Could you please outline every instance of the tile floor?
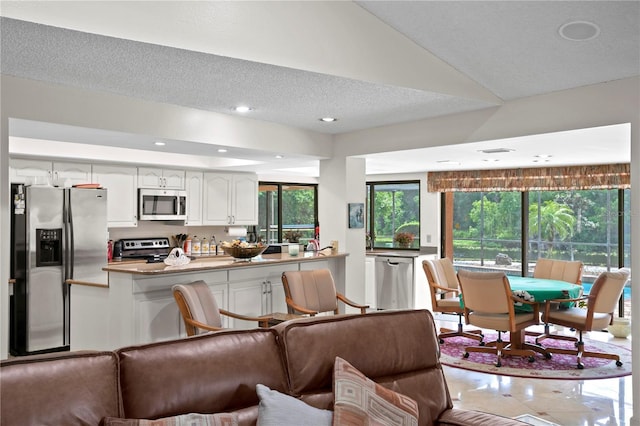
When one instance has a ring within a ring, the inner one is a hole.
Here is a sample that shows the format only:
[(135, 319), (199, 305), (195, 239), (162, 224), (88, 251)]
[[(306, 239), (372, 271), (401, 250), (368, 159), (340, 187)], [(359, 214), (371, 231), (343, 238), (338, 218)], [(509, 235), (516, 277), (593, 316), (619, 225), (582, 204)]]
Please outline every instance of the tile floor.
[[(584, 380), (557, 380), (521, 378), (480, 373), (445, 366), (444, 369), (453, 403), (456, 408), (482, 410), (510, 417), (527, 415), (563, 426), (613, 425), (618, 426), (629, 425), (629, 420), (632, 414), (632, 391), (631, 376), (612, 379)], [(455, 328), (455, 324), (448, 321), (454, 317), (446, 315), (435, 315), (437, 322), (445, 327)], [(607, 341), (615, 338), (608, 332), (590, 332), (589, 338)], [(616, 343), (631, 346), (631, 338), (623, 339), (616, 339)]]

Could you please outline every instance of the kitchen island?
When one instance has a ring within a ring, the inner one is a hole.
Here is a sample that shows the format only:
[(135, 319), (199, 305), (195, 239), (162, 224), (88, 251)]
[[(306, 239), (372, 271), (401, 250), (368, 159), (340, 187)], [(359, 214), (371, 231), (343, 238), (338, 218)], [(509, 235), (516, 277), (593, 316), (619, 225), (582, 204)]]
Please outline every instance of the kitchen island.
[[(345, 253), (332, 254), (330, 249), (318, 252), (304, 252), (297, 256), (281, 253), (258, 256), (250, 261), (237, 261), (227, 256), (217, 256), (197, 258), (186, 265), (168, 266), (163, 263), (113, 262), (103, 269), (108, 272), (108, 286), (103, 287), (78, 284), (71, 285), (71, 350), (111, 350), (125, 346), (186, 337), (182, 320), (170, 288), (176, 284), (185, 284), (198, 280), (204, 280), (213, 292), (220, 307), (234, 312), (251, 316), (258, 316), (278, 312), (287, 312), (281, 276), (283, 272), (288, 271), (330, 268), (338, 291), (345, 292)], [(223, 317), (225, 328), (254, 328), (257, 324)]]

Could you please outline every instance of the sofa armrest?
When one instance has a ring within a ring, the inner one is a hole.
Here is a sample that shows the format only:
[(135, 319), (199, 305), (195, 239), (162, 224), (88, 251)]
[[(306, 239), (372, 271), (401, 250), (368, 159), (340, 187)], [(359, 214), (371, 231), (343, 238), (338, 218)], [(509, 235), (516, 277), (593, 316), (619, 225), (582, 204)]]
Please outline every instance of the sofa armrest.
[(483, 426), (487, 425), (496, 426), (521, 426), (526, 425), (526, 423), (506, 417), (478, 411), (457, 409), (447, 409), (441, 414), (436, 423), (438, 426)]

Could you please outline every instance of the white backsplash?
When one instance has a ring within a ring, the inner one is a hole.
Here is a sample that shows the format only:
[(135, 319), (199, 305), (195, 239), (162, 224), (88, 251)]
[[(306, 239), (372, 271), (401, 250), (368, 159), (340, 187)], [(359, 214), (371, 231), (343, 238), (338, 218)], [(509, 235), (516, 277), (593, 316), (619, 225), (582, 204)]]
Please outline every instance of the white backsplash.
[(170, 236), (185, 233), (192, 237), (196, 236), (201, 239), (203, 237), (209, 239), (214, 235), (217, 242), (233, 239), (225, 231), (225, 227), (217, 226), (186, 226), (169, 222), (155, 221), (140, 221), (137, 227), (127, 228), (109, 228), (109, 239), (116, 241), (120, 239), (133, 238), (166, 237), (170, 239), (170, 243), (173, 244)]

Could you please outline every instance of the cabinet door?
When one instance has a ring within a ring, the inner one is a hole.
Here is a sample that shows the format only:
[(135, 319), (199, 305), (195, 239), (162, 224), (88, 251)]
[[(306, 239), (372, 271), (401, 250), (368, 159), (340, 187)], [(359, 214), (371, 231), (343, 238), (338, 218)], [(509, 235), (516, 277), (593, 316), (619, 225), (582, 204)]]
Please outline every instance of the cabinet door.
[(204, 185), (203, 189), (204, 193), (203, 216), (202, 225), (226, 225), (230, 223), (231, 175), (212, 173), (204, 173)]
[(234, 175), (233, 180), (233, 202), (231, 223), (235, 225), (256, 225), (258, 222), (258, 182), (257, 175), (242, 175)]
[(163, 172), (163, 187), (168, 189), (185, 190), (185, 170), (180, 170), (164, 169)]
[(162, 169), (148, 168), (138, 168), (138, 188), (159, 188), (163, 187), (163, 173)]
[(51, 183), (52, 175), (52, 163), (48, 161), (15, 159), (10, 159), (10, 182), (13, 183), (36, 184), (44, 184)]
[[(264, 280), (252, 280), (250, 281), (233, 283), (229, 284), (229, 311), (236, 313), (256, 317), (263, 314), (266, 290), (266, 284)], [(258, 327), (257, 323), (229, 318), (229, 327), (236, 329), (248, 329)]]
[(288, 311), (285, 295), (284, 287), (281, 280), (273, 280), (273, 279), (268, 282), (270, 285), (270, 302), (271, 306), (267, 313), (287, 313)]
[(133, 167), (98, 165), (93, 165), (93, 182), (98, 183), (108, 190), (107, 206), (108, 227), (137, 227), (137, 169)]
[(187, 219), (184, 221), (186, 226), (202, 225), (202, 214), (203, 206), (202, 202), (203, 198), (203, 172), (194, 172), (188, 171), (186, 174), (187, 207)]
[(53, 184), (63, 187), (70, 187), (75, 184), (92, 183), (92, 169), (91, 164), (53, 162)]
[(134, 316), (137, 327), (135, 337), (136, 344), (140, 344), (180, 338), (182, 319), (178, 307), (172, 294), (165, 292), (157, 292), (155, 293), (137, 295), (134, 304)]

